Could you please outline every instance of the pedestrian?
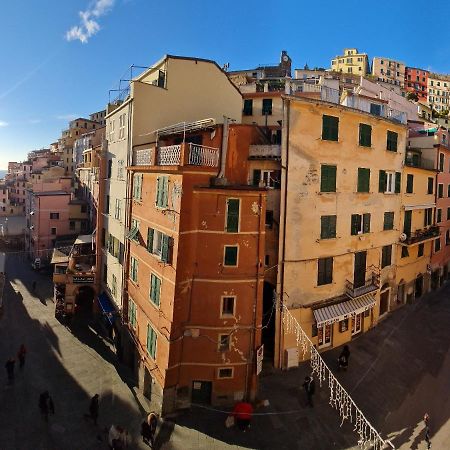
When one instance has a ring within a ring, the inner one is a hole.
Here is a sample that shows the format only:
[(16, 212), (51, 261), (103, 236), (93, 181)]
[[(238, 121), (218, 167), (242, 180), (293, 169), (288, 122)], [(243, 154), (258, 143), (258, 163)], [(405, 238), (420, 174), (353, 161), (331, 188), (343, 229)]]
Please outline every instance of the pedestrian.
[(151, 446), (153, 449), (154, 445), (154, 441), (157, 427), (158, 420), (158, 416), (155, 412), (151, 412), (148, 416), (147, 418), (147, 422), (149, 426), (150, 430), (150, 440)]
[(13, 357), (11, 357), (6, 361), (5, 366), (5, 368), (7, 373), (8, 381), (11, 382), (14, 380), (14, 376), (15, 360)]
[(55, 414), (55, 410), (53, 401), (48, 391), (45, 391), (39, 395), (39, 402), (38, 404), (42, 415), (45, 421), (48, 422), (48, 419), (49, 413), (53, 415)]
[(310, 376), (306, 376), (303, 385), (302, 385), (306, 393), (307, 399), (307, 406), (313, 407), (313, 396), (315, 392), (315, 383), (313, 378), (312, 375)]
[(143, 440), (144, 443), (153, 447), (152, 437), (151, 428), (147, 420), (144, 420), (141, 425), (141, 433)]
[(338, 359), (338, 369), (341, 370), (339, 369), (347, 370), (349, 361), (350, 353), (350, 351), (348, 345), (345, 345)]
[(236, 423), (239, 429), (244, 432), (249, 428), (253, 412), (253, 407), (250, 403), (242, 401), (243, 402), (238, 402), (235, 406), (233, 410), (233, 415), (236, 421)]
[(95, 425), (97, 425), (97, 421), (99, 412), (99, 396), (100, 395), (96, 394), (91, 398), (89, 409), (90, 416), (93, 420)]
[(23, 343), (22, 345), (21, 343), (17, 356), (19, 360), (19, 368), (22, 369), (23, 369), (25, 362), (25, 356), (27, 352), (26, 348)]
[(427, 449), (430, 449), (431, 447), (430, 433), (429, 422), (429, 414), (427, 413), (425, 413), (423, 420), (424, 420), (425, 428), (425, 440), (427, 444)]
[(112, 425), (109, 431), (108, 436), (108, 442), (110, 449), (115, 450), (122, 450), (126, 448), (128, 443), (128, 434), (126, 430), (122, 427), (118, 425)]

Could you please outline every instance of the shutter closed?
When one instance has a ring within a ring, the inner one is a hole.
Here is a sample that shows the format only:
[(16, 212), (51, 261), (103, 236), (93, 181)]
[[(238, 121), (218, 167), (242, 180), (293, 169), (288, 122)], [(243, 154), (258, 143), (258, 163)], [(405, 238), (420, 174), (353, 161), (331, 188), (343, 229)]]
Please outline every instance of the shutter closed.
[(401, 174), (400, 172), (396, 172), (395, 175), (395, 193), (400, 193), (401, 189)]
[(383, 192), (382, 193), (386, 192), (387, 188), (387, 180), (386, 171), (382, 170), (381, 170), (379, 172), (379, 192)]
[(147, 250), (149, 253), (153, 253), (153, 245), (154, 233), (154, 229), (150, 228), (148, 228), (147, 239)]

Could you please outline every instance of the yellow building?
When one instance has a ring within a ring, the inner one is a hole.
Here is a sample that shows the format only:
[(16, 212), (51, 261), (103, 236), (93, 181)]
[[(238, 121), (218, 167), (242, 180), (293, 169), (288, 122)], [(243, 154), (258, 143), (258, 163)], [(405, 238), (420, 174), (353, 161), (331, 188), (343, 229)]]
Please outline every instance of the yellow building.
[(411, 302), (426, 292), (430, 290), (431, 272), (430, 260), (435, 242), (439, 237), (439, 227), (435, 225), (435, 209), (436, 171), (430, 162), (421, 158), (420, 151), (407, 150), (403, 175), (401, 221), (401, 231), (400, 240), (397, 246), (397, 292), (393, 291), (397, 304)]
[(331, 60), (331, 69), (332, 71), (348, 73), (365, 76), (370, 72), (369, 67), (368, 55), (365, 53), (361, 53), (355, 48), (348, 48), (344, 49), (344, 55), (337, 56)]
[[(405, 152), (406, 134), (405, 124), (351, 108), (319, 100), (286, 96), (284, 107), (282, 158), (281, 212), (280, 217), (278, 296), (283, 305), (289, 309), (319, 349), (341, 345), (373, 327), (390, 308), (389, 304), (380, 306), (380, 286), (384, 290), (395, 285), (397, 256), (395, 250), (401, 234), (400, 224), (402, 171)], [(282, 367), (291, 353), (297, 351), (295, 338), (283, 328), (282, 315), (278, 312), (277, 322), (275, 364)], [(360, 98), (362, 110), (364, 99)]]

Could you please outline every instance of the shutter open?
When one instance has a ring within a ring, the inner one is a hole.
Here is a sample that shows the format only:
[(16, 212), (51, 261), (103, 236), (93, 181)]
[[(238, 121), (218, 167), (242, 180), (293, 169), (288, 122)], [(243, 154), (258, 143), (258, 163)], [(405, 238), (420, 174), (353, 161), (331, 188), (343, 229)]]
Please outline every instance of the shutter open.
[(169, 236), (168, 236), (164, 234), (162, 236), (162, 242), (161, 257), (161, 261), (165, 263), (168, 263), (169, 261)]
[(369, 233), (370, 231), (370, 223), (371, 215), (370, 213), (367, 213), (363, 214), (363, 233)]
[(153, 245), (154, 233), (154, 229), (150, 228), (148, 228), (147, 239), (147, 251), (151, 253), (153, 253)]
[(401, 174), (400, 172), (396, 172), (395, 175), (395, 193), (400, 193), (401, 189)]
[(382, 170), (380, 170), (379, 173), (379, 192), (386, 192), (387, 188), (387, 180), (386, 171)]

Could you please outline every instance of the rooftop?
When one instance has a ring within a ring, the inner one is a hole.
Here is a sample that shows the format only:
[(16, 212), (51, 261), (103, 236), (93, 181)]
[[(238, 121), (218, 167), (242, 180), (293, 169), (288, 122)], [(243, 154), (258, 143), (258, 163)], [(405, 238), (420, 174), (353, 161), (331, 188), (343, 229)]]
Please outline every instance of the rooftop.
[(48, 196), (65, 195), (69, 195), (70, 197), (70, 193), (61, 190), (59, 191), (55, 191), (37, 192), (33, 192), (33, 195), (36, 196)]

